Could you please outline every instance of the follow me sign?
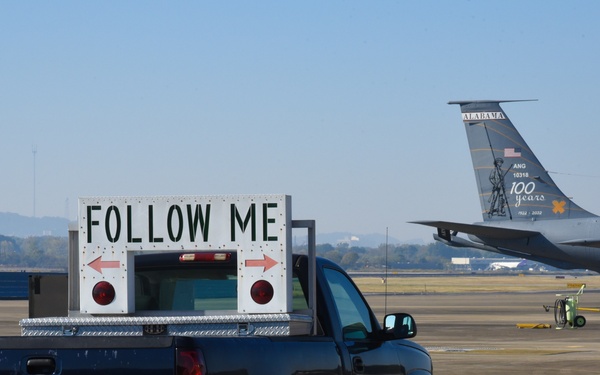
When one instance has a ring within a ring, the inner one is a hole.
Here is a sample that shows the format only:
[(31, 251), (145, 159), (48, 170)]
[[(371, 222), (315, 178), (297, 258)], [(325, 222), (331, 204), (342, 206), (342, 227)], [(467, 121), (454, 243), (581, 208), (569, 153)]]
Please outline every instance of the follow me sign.
[[(82, 313), (103, 314), (133, 313), (135, 309), (134, 251), (138, 253), (149, 251), (238, 251), (238, 311), (245, 313), (261, 312), (275, 313), (291, 311), (291, 197), (287, 195), (227, 195), (221, 196), (100, 197), (79, 198), (80, 276), (80, 307)], [(266, 306), (257, 304), (250, 299), (250, 288), (255, 281), (268, 277), (275, 288), (275, 298)], [(113, 302), (105, 306), (98, 305), (91, 297), (94, 286), (101, 281), (107, 281), (113, 284), (118, 292)], [(249, 267), (255, 260), (266, 260), (277, 265), (271, 268)]]
[[(280, 235), (279, 231), (285, 228), (285, 216), (281, 209), (286, 209), (284, 196), (262, 196), (262, 202), (255, 196), (248, 196), (241, 200), (226, 196), (224, 197), (183, 197), (175, 201), (171, 198), (123, 198), (120, 202), (114, 199), (104, 202), (97, 200), (88, 203), (81, 199), (85, 209), (83, 218), (86, 222), (86, 240), (87, 244), (105, 241), (109, 243), (125, 242), (127, 244), (156, 244), (161, 243), (199, 246), (206, 247), (200, 243), (216, 245), (220, 243), (235, 243), (236, 239), (245, 234), (250, 236), (251, 241), (277, 241)], [(257, 226), (261, 227), (261, 234), (257, 233)]]

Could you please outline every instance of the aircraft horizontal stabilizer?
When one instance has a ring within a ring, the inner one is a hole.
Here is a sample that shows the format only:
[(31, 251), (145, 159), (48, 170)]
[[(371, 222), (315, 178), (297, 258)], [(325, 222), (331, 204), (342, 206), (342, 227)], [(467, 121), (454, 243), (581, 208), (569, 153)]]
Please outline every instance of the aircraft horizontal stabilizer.
[(478, 237), (482, 237), (502, 239), (515, 239), (531, 237), (540, 234), (540, 232), (491, 226), (485, 225), (470, 224), (442, 221), (414, 221), (409, 223), (411, 223), (424, 225), (434, 227), (443, 230), (459, 232), (474, 235)]
[(439, 241), (449, 246), (464, 248), (471, 248), (488, 251), (518, 258), (525, 258), (532, 261), (544, 263), (554, 267), (565, 269), (574, 269), (581, 268), (580, 265), (564, 261), (556, 260), (545, 257), (537, 256), (527, 252), (517, 251), (502, 247), (494, 247), (479, 243), (476, 243), (459, 237), (453, 236), (448, 239), (442, 237), (438, 234), (434, 234), (433, 236), (435, 240)]
[(558, 243), (560, 244), (574, 246), (583, 246), (596, 248), (600, 248), (600, 239), (579, 239), (575, 240), (571, 240), (560, 242)]

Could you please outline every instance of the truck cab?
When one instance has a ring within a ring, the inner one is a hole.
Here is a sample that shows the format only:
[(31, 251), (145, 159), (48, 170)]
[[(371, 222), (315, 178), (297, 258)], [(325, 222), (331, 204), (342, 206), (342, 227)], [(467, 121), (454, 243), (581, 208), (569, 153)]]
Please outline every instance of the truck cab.
[[(411, 315), (401, 313), (386, 315), (383, 329), (366, 301), (350, 277), (337, 265), (325, 259), (316, 258), (317, 290), (317, 332), (312, 338), (331, 339), (345, 356), (341, 360), (346, 363), (345, 368), (352, 368), (354, 372), (364, 374), (378, 373), (382, 367), (390, 374), (404, 373), (407, 367), (413, 369), (413, 374), (418, 374), (416, 367), (424, 374), (430, 373), (430, 359), (424, 348), (408, 340), (417, 335), (417, 326)], [(141, 314), (165, 313), (175, 311), (179, 314), (211, 311), (211, 314), (235, 314), (237, 297), (236, 283), (237, 273), (235, 268), (237, 253), (203, 253), (201, 257), (194, 253), (182, 254), (165, 253), (138, 256), (136, 260), (136, 311)], [(308, 312), (308, 256), (294, 254), (293, 259), (293, 304), (295, 314)], [(267, 289), (259, 298), (271, 298)], [(418, 365), (404, 362), (416, 362)]]

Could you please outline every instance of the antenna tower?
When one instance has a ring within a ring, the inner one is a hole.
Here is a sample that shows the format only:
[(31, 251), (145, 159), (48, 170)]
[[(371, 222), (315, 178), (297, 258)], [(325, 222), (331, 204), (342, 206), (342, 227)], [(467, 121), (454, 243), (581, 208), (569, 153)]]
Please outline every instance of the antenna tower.
[(36, 161), (37, 147), (36, 145), (32, 145), (33, 163), (33, 217), (36, 217)]
[(387, 315), (387, 305), (388, 285), (388, 227), (386, 227), (386, 233), (385, 254), (385, 277), (384, 282), (385, 286), (384, 299), (384, 316)]

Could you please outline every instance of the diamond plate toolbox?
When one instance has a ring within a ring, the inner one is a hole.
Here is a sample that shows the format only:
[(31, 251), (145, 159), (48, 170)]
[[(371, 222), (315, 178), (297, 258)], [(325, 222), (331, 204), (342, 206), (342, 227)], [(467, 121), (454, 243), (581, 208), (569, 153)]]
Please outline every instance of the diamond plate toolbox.
[(24, 319), (20, 321), (21, 331), (22, 336), (133, 336), (156, 335), (186, 336), (290, 336), (310, 334), (312, 323), (311, 316), (300, 314), (232, 314), (230, 315), (186, 316), (140, 316), (118, 317), (65, 317)]

